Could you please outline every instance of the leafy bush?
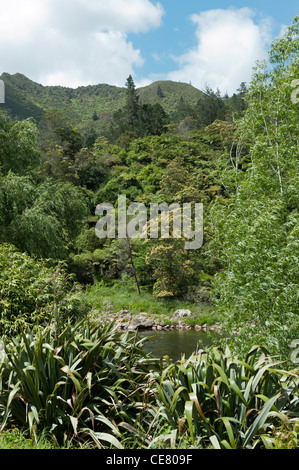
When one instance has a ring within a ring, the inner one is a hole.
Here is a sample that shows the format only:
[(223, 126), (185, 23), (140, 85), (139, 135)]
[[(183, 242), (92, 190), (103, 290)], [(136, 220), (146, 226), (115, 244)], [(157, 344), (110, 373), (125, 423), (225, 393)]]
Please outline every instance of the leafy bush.
[(7, 119), (6, 118), (1, 111), (0, 116), (0, 166), (3, 174), (7, 174), (10, 170), (17, 174), (22, 175), (27, 174), (39, 164), (40, 158), (37, 147), (37, 129), (35, 124), (30, 119), (15, 122)]
[(29, 176), (20, 176), (9, 172), (6, 176), (0, 177), (0, 242), (5, 243), (12, 243), (21, 250), (40, 258), (65, 259), (71, 249), (73, 241), (79, 234), (82, 228), (82, 219), (89, 214), (89, 197), (86, 191), (69, 183), (56, 182), (50, 179), (38, 184)]
[(63, 264), (52, 266), (45, 261), (38, 261), (19, 251), (13, 245), (5, 244), (0, 244), (0, 335), (14, 335), (19, 333), (28, 325), (35, 325), (48, 323), (57, 308), (62, 318), (77, 317), (88, 310), (88, 303), (78, 295), (78, 287), (74, 282), (73, 277), (68, 275)]

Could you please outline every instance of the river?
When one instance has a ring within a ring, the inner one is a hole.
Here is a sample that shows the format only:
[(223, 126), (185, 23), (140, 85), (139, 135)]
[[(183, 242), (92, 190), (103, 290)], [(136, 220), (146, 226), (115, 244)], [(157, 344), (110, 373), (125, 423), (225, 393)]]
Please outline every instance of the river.
[(173, 360), (175, 361), (180, 359), (183, 353), (187, 358), (194, 352), (199, 349), (203, 349), (213, 343), (217, 344), (217, 340), (221, 337), (216, 331), (207, 331), (190, 329), (192, 330), (164, 330), (160, 331), (154, 330), (149, 331), (147, 330), (138, 332), (140, 338), (149, 337), (151, 338), (144, 343), (143, 349), (157, 357), (161, 357), (167, 355)]

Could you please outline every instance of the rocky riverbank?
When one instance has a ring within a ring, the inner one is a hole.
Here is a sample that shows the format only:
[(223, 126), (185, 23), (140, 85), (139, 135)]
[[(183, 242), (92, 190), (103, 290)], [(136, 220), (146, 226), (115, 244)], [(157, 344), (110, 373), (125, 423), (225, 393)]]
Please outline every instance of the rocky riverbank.
[[(221, 330), (221, 325), (218, 323), (212, 326), (195, 324), (191, 321), (193, 317), (192, 312), (186, 309), (179, 309), (174, 312), (173, 317), (149, 314), (145, 312), (141, 312), (138, 314), (133, 314), (127, 310), (121, 310), (118, 312), (106, 313), (108, 312), (97, 312), (97, 319), (104, 321), (114, 322), (120, 330), (126, 331), (149, 330), (168, 330), (179, 329), (188, 330), (192, 329), (199, 330)], [(189, 322), (185, 321), (189, 319)]]

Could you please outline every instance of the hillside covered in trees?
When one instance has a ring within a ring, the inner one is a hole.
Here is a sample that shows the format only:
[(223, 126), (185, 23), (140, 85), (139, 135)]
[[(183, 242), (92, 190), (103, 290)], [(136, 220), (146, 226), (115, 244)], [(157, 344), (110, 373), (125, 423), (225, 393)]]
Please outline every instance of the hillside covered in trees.
[[(7, 101), (1, 114), (1, 242), (12, 244), (24, 253), (39, 259), (63, 260), (82, 285), (118, 280), (134, 274), (139, 287), (149, 290), (159, 298), (206, 299), (229, 311), (235, 322), (242, 318), (242, 327), (255, 324), (258, 338), (267, 321), (271, 331), (284, 310), (291, 308), (286, 317), (290, 322), (289, 333), (298, 327), (291, 319), (298, 314), (289, 305), (297, 289), (296, 262), (287, 262), (289, 245), (291, 257), (295, 256), (293, 241), (297, 220), (297, 161), (296, 148), (298, 111), (291, 99), (291, 83), (297, 72), (296, 40), (290, 35), (288, 48), (279, 56), (277, 43), (270, 54), (273, 70), (265, 72), (262, 67), (256, 70), (248, 92), (244, 83), (231, 98), (207, 87), (203, 93), (186, 84), (160, 81), (138, 91), (130, 75), (123, 90), (101, 85), (73, 90), (60, 87), (42, 87), (18, 74), (13, 76), (4, 75)], [(185, 250), (182, 239), (132, 240), (100, 239), (95, 236), (95, 207), (102, 202), (117, 204), (118, 195), (126, 195), (128, 203), (141, 202), (148, 205), (152, 202), (202, 203), (204, 207), (204, 244), (200, 250)], [(106, 108), (110, 109), (109, 122), (104, 130), (100, 130)], [(296, 333), (282, 340), (286, 349)], [(31, 112), (33, 118), (19, 119), (20, 115)], [(18, 110), (13, 105), (13, 96), (18, 105)], [(288, 65), (283, 65), (287, 53)]]
[[(49, 109), (37, 123), (30, 118), (23, 120), (2, 117), (5, 143), (11, 146), (2, 152), (2, 168), (8, 195), (10, 186), (19, 188), (20, 208), (13, 200), (3, 213), (5, 219), (3, 241), (11, 242), (21, 250), (38, 257), (67, 260), (81, 282), (93, 283), (102, 279), (121, 279), (124, 274), (131, 273), (132, 267), (127, 258), (127, 248), (119, 245), (119, 240), (101, 241), (95, 235), (94, 227), (96, 222), (94, 211), (97, 204), (104, 202), (116, 203), (118, 194), (126, 195), (128, 202), (194, 202), (204, 202), (205, 210), (209, 211), (210, 203), (218, 196), (224, 198), (224, 192), (217, 175), (217, 167), (222, 154), (229, 151), (233, 141), (236, 127), (232, 117), (236, 114), (240, 117), (245, 108), (243, 88), (233, 99), (224, 98), (217, 92), (207, 89), (205, 94), (198, 91), (199, 98), (192, 107), (190, 99), (190, 88), (193, 94), (195, 89), (186, 84), (189, 94), (178, 97), (177, 90), (183, 85), (158, 84), (159, 94), (169, 91), (168, 98), (173, 95), (172, 118), (159, 103), (144, 103), (130, 75), (126, 84), (123, 106), (112, 114), (106, 132), (97, 136), (96, 130), (87, 139), (85, 132), (76, 127), (74, 121), (60, 109)], [(141, 285), (154, 290), (157, 295), (176, 297), (189, 293), (198, 287), (208, 295), (204, 286), (209, 286), (209, 279), (219, 268), (217, 260), (208, 260), (202, 249), (201, 253), (187, 254), (183, 248), (183, 241), (151, 244), (134, 240), (135, 260), (137, 276)], [(28, 81), (21, 76), (23, 86), (18, 82), (19, 92), (25, 89), (28, 94)], [(147, 91), (147, 101), (153, 100), (153, 84)], [(169, 252), (173, 252), (173, 263), (168, 263)], [(206, 239), (210, 237), (210, 228), (206, 225)], [(101, 121), (97, 114), (91, 121)], [(52, 90), (53, 96), (62, 91)], [(4, 108), (9, 108), (9, 99)], [(22, 149), (17, 143), (22, 140)]]
[[(73, 89), (60, 86), (43, 86), (34, 82), (20, 73), (12, 75), (3, 72), (0, 78), (5, 83), (5, 104), (0, 105), (12, 119), (22, 119), (33, 118), (38, 124), (47, 112), (57, 109), (71, 121), (76, 128), (80, 129), (83, 139), (87, 135), (97, 136), (105, 134), (113, 118), (113, 114), (117, 112), (125, 106), (126, 98), (126, 90), (125, 83), (123, 88), (102, 84)], [(188, 84), (169, 81), (154, 82), (147, 86), (138, 89), (138, 95), (143, 105), (160, 105), (170, 121), (179, 121), (188, 116), (198, 114), (199, 108), (199, 101), (205, 97), (205, 93)], [(236, 95), (245, 90), (241, 88), (227, 102), (233, 101), (233, 109), (243, 107)], [(211, 89), (207, 91), (213, 93)], [(197, 107), (197, 111), (193, 109)]]
[[(177, 301), (209, 305), (228, 336), (230, 349), (244, 358), (253, 345), (259, 345), (285, 364), (297, 378), (295, 349), (299, 335), (299, 241), (299, 195), (298, 140), (299, 118), (298, 89), (299, 67), (298, 16), (282, 37), (273, 43), (268, 62), (256, 65), (250, 85), (243, 83), (230, 98), (208, 87), (202, 92), (184, 83), (158, 82), (138, 90), (131, 75), (124, 88), (101, 85), (71, 89), (60, 87), (43, 87), (20, 75), (2, 75), (6, 88), (6, 103), (0, 106), (0, 337), (7, 338), (18, 335), (29, 326), (33, 330), (54, 321), (62, 325), (71, 319), (86, 318), (94, 308), (93, 299), (101, 287), (124, 290), (132, 286), (141, 298), (144, 293), (165, 304)], [(135, 202), (148, 206), (152, 203), (203, 203), (204, 220), (203, 247), (186, 251), (183, 238), (97, 238), (95, 231), (97, 216), (94, 208), (103, 202), (112, 204), (117, 210), (118, 195), (125, 195), (129, 204)], [(181, 392), (176, 393), (171, 403), (170, 412), (175, 404)], [(243, 396), (237, 387), (232, 387), (242, 402)], [(298, 395), (292, 403), (298, 414)], [(222, 374), (223, 383), (231, 384), (233, 374), (228, 381)], [(246, 445), (253, 435), (249, 433), (245, 439)], [(107, 357), (102, 363), (110, 367)], [(127, 432), (133, 422), (128, 419)], [(166, 425), (174, 426), (172, 419)]]

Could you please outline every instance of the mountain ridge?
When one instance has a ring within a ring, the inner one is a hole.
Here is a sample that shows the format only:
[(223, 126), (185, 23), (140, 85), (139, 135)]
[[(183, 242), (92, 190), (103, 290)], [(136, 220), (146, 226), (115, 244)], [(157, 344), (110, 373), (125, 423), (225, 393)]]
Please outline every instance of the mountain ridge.
[[(61, 86), (46, 86), (35, 82), (21, 73), (12, 74), (2, 73), (0, 79), (4, 81), (6, 101), (0, 108), (5, 109), (12, 118), (19, 119), (33, 118), (38, 123), (46, 113), (52, 109), (58, 109), (71, 119), (81, 128), (86, 128), (90, 126), (99, 130), (104, 129), (111, 121), (113, 113), (124, 106), (126, 88), (102, 83), (74, 88)], [(179, 100), (183, 99), (186, 104), (195, 105), (203, 93), (190, 84), (165, 80), (161, 80), (136, 89), (142, 103), (160, 103), (168, 114), (174, 113)], [(98, 119), (93, 119), (95, 112)]]

